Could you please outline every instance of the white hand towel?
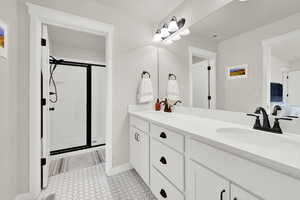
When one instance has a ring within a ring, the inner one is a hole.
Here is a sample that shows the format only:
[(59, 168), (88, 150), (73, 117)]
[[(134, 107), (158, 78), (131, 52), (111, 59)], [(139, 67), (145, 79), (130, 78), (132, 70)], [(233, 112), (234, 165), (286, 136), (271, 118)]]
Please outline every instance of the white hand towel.
[(167, 92), (167, 96), (168, 100), (173, 100), (175, 101), (180, 100), (179, 88), (178, 85), (177, 80), (172, 80), (172, 79), (168, 81)]
[(151, 79), (147, 77), (143, 77), (145, 78), (142, 78), (140, 84), (138, 92), (138, 102), (141, 103), (145, 103), (153, 101), (154, 97), (153, 93), (153, 89)]

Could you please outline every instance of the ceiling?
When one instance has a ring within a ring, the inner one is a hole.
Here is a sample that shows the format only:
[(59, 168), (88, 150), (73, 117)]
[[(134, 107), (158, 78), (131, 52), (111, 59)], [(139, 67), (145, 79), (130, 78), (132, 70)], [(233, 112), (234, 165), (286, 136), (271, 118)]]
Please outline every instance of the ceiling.
[(284, 18), (293, 14), (300, 12), (300, 0), (249, 0), (245, 2), (241, 2), (237, 0), (233, 0), (233, 1), (217, 11), (209, 15), (209, 16), (195, 24), (191, 27), (191, 31), (194, 36), (212, 38), (214, 34), (217, 34), (216, 40), (221, 41), (240, 34), (254, 29), (271, 23)]
[(71, 47), (75, 49), (87, 49), (91, 51), (98, 52), (105, 52), (105, 37), (84, 32), (77, 31), (69, 29), (63, 28), (57, 26), (53, 26), (49, 25), (48, 28), (49, 38), (52, 44), (54, 45), (58, 45), (67, 47)]
[(299, 62), (300, 60), (300, 35), (298, 36), (289, 38), (289, 39), (282, 41), (279, 43), (272, 45), (271, 51), (273, 56), (290, 63)]
[(127, 13), (129, 13), (140, 18), (152, 23), (158, 23), (167, 16), (174, 9), (184, 1), (185, 0), (98, 0), (99, 2), (122, 10)]

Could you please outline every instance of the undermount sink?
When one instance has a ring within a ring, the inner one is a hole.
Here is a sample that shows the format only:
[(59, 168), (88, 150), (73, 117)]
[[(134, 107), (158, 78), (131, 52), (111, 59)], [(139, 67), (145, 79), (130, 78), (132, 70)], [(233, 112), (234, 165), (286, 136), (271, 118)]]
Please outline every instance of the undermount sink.
[(238, 128), (234, 128), (230, 127), (232, 128), (220, 128), (215, 131), (219, 133), (219, 137), (221, 137), (226, 140), (227, 139), (234, 140), (236, 141), (244, 144), (261, 145), (265, 147), (281, 147), (285, 146), (286, 147), (299, 146), (300, 144), (300, 139), (298, 136), (284, 135), (279, 135), (267, 132), (248, 129)]
[(239, 134), (237, 135), (246, 134), (260, 134), (260, 132), (255, 130), (248, 129), (238, 128), (221, 128), (217, 129), (218, 134), (219, 133), (234, 134)]
[[(225, 138), (231, 139), (232, 140), (236, 140), (240, 142), (250, 143), (260, 145), (271, 145), (269, 144), (275, 145), (282, 142), (282, 138), (279, 136), (280, 137), (276, 137), (279, 135), (270, 135), (272, 134), (266, 132), (248, 129), (238, 128), (219, 128), (218, 130), (217, 128), (217, 133), (220, 133), (220, 137)], [(270, 143), (268, 142), (273, 141)]]

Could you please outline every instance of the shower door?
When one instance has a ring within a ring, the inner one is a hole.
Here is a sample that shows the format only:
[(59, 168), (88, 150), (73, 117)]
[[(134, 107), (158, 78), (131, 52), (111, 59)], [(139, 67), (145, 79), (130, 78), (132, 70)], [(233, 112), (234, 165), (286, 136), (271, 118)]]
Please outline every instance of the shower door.
[[(51, 153), (68, 149), (84, 147), (88, 145), (89, 126), (88, 121), (89, 116), (88, 109), (88, 82), (87, 77), (88, 69), (85, 67), (58, 65), (53, 75), (54, 76), (57, 89), (57, 102), (55, 102), (56, 98), (53, 94), (49, 97), (52, 102), (50, 102), (50, 136), (51, 134), (50, 147)], [(50, 83), (50, 91), (54, 91), (54, 85)]]

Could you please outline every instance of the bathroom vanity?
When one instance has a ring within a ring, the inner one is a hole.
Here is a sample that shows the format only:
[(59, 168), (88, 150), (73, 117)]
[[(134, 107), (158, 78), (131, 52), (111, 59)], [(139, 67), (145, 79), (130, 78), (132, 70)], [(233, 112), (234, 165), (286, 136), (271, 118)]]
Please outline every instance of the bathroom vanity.
[(291, 134), (277, 135), (265, 132), (253, 130), (249, 127), (237, 124), (196, 116), (178, 113), (168, 113), (149, 111), (131, 111), (130, 116), (130, 161), (133, 167), (151, 189), (157, 199), (182, 200), (259, 200), (263, 199), (272, 200), (282, 200), (286, 199), (293, 200), (300, 199), (300, 137)]

